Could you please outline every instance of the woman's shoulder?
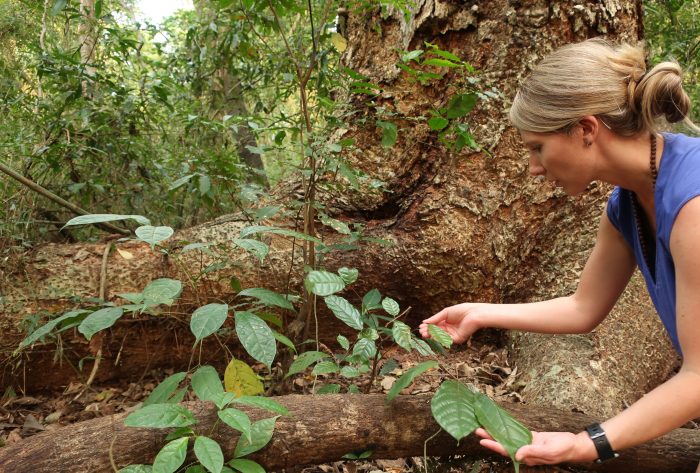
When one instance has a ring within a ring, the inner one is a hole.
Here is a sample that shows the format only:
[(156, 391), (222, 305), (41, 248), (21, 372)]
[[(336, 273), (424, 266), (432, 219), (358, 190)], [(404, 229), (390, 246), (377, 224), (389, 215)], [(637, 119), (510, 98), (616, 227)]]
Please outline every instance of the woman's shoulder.
[(679, 133), (662, 133), (665, 142), (664, 147), (664, 153), (677, 154), (687, 154), (688, 152), (695, 153), (700, 153), (700, 137), (691, 136)]

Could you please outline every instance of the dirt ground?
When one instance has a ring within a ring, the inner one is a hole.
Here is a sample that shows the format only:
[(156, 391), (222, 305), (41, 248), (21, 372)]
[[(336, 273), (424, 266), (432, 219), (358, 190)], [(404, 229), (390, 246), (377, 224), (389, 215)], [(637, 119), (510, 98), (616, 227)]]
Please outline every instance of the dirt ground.
[[(12, 444), (39, 432), (59, 429), (63, 426), (97, 417), (135, 410), (163, 378), (172, 374), (174, 370), (150, 370), (137, 381), (88, 386), (74, 382), (61, 390), (25, 395), (11, 391), (5, 392), (0, 400), (0, 447)], [(431, 371), (419, 378), (401, 394), (414, 394), (434, 392), (444, 379), (455, 377), (466, 380), (494, 399), (520, 403), (520, 387), (516, 381), (516, 371), (508, 364), (507, 353), (498, 334), (487, 333), (470, 343), (454, 348), (439, 358), (440, 369)], [(295, 468), (286, 471), (298, 473), (378, 473), (429, 472), (508, 473), (514, 471), (510, 460), (499, 461), (485, 455), (484, 459), (464, 458), (427, 458), (417, 457), (392, 460), (358, 461), (341, 461), (328, 464)], [(396, 346), (383, 354), (384, 364), (394, 359), (397, 367), (374, 381), (371, 392), (387, 392), (393, 383), (404, 371), (425, 359), (414, 353), (409, 354)], [(344, 393), (350, 382), (346, 379), (322, 376), (316, 378), (309, 371), (299, 375), (291, 382), (291, 394), (311, 394), (325, 383), (340, 383)], [(520, 472), (557, 473), (574, 472), (578, 470), (556, 467), (521, 467)], [(363, 391), (370, 379), (366, 376), (351, 380)]]

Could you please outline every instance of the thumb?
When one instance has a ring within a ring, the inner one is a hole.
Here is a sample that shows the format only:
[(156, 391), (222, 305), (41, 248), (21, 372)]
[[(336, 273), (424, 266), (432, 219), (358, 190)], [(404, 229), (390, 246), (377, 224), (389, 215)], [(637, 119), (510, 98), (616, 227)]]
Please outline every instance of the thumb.
[(423, 323), (430, 324), (435, 324), (445, 319), (447, 315), (448, 311), (448, 309), (444, 309), (432, 316), (427, 319), (423, 320)]

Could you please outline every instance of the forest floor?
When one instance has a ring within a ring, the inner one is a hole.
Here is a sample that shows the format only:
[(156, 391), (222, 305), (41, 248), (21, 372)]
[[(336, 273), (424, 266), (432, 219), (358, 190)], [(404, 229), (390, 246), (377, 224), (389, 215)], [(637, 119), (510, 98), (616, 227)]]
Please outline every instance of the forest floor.
[[(172, 374), (173, 370), (157, 369), (144, 373), (140, 380), (97, 384), (87, 387), (80, 383), (71, 383), (62, 390), (24, 395), (6, 392), (0, 400), (0, 447), (12, 444), (39, 432), (59, 429), (63, 426), (97, 417), (132, 411), (137, 408), (162, 379)], [(523, 388), (517, 384), (517, 371), (508, 364), (507, 350), (498, 336), (488, 333), (473, 342), (453, 348), (439, 358), (440, 369), (431, 371), (418, 378), (413, 384), (404, 390), (401, 394), (418, 394), (434, 392), (444, 379), (459, 379), (472, 385), (496, 401), (521, 402), (519, 391)], [(320, 465), (285, 470), (296, 473), (412, 473), (424, 472), (447, 473), (457, 472), (480, 473), (508, 473), (514, 471), (510, 460), (499, 460), (486, 455), (483, 459), (453, 457), (449, 458), (430, 458), (416, 457), (391, 460), (358, 461), (346, 460)], [(396, 360), (396, 367), (384, 376), (377, 379), (372, 388), (373, 393), (387, 392), (395, 380), (409, 368), (426, 359), (415, 353), (407, 353), (397, 347), (384, 354), (384, 360)], [(343, 385), (342, 393), (346, 391), (349, 380), (332, 375), (316, 378), (307, 372), (293, 378), (290, 394), (311, 394), (323, 384), (336, 383)], [(578, 470), (562, 467), (521, 467), (521, 473), (570, 473)], [(361, 390), (370, 381), (368, 376), (351, 379)]]

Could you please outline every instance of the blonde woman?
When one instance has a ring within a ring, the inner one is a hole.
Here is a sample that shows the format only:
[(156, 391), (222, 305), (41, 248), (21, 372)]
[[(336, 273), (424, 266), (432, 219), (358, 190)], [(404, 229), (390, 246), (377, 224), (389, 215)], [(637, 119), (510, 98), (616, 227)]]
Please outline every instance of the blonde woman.
[[(463, 342), (480, 328), (491, 327), (546, 333), (583, 333), (592, 330), (606, 317), (627, 284), (636, 266), (640, 268), (658, 313), (683, 361), (681, 371), (618, 415), (581, 433), (535, 432), (532, 444), (519, 449), (515, 458), (528, 465), (609, 460), (617, 456), (616, 452), (660, 436), (700, 416), (700, 138), (657, 132), (657, 119), (663, 117), (669, 122), (684, 121), (697, 132), (698, 128), (689, 121), (690, 101), (682, 86), (680, 66), (666, 61), (646, 71), (643, 49), (627, 45), (613, 46), (599, 39), (565, 46), (546, 57), (523, 83), (509, 113), (529, 152), (530, 174), (552, 180), (570, 196), (583, 192), (592, 181), (602, 180), (615, 186), (601, 220), (594, 249), (585, 266), (574, 295), (530, 304), (491, 304), (465, 303), (448, 307), (421, 323), (421, 336), (428, 337), (427, 324), (435, 324), (449, 332), (455, 342)], [(480, 428), (481, 444), (504, 455), (505, 449)]]

